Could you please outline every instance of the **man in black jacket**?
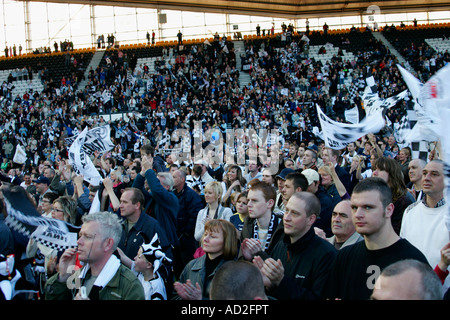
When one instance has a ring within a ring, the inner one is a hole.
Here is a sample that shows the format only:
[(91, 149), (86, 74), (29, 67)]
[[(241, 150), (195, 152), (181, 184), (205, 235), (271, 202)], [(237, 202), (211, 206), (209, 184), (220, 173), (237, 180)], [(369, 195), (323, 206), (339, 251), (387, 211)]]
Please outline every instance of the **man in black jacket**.
[(286, 210), (283, 216), (283, 223), (277, 230), (266, 253), (255, 257), (253, 261), (259, 268), (262, 273), (268, 295), (280, 300), (289, 300), (293, 299), (312, 300), (324, 298), (323, 292), (330, 266), (336, 255), (337, 251), (329, 242), (317, 236), (312, 226), (320, 212), (320, 203), (317, 197), (309, 192), (296, 192), (290, 198), (286, 206)]
[(182, 170), (179, 169), (171, 173), (174, 181), (174, 193), (177, 197), (179, 202), (179, 209), (177, 217), (177, 233), (179, 241), (179, 246), (174, 253), (174, 271), (176, 276), (179, 276), (187, 262), (193, 259), (193, 256), (197, 247), (197, 243), (194, 237), (195, 227), (198, 213), (204, 206), (202, 200), (198, 194), (186, 184), (186, 173)]

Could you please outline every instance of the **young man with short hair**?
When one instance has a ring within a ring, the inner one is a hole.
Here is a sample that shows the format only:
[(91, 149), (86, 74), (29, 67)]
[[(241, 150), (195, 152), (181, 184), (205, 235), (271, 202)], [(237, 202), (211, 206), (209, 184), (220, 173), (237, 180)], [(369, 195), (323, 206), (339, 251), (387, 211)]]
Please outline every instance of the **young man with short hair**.
[(329, 274), (326, 293), (328, 299), (356, 300), (365, 300), (369, 299), (377, 279), (385, 267), (397, 261), (404, 259), (415, 259), (428, 264), (427, 260), (423, 254), (407, 240), (400, 238), (394, 230), (391, 221), (391, 217), (394, 211), (394, 206), (392, 202), (392, 193), (387, 183), (379, 177), (371, 177), (363, 180), (356, 185), (351, 196), (351, 204), (353, 216), (353, 221), (356, 231), (363, 236), (364, 240), (348, 247), (343, 248), (339, 251)]

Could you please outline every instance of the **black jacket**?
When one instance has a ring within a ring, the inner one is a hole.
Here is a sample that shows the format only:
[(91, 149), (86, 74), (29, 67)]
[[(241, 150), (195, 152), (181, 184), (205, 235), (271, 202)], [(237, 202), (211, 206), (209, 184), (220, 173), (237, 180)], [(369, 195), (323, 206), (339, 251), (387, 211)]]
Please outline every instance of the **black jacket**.
[(270, 257), (276, 260), (280, 259), (284, 268), (284, 277), (279, 286), (271, 289), (267, 294), (279, 300), (291, 300), (296, 299), (309, 300), (324, 299), (324, 290), (330, 267), (337, 254), (337, 250), (327, 241), (317, 236), (312, 228), (301, 238), (291, 245), (289, 236), (284, 234), (284, 230), (281, 223), (273, 238), (267, 253)]
[(185, 235), (189, 236), (193, 238), (194, 236), (196, 221), (198, 213), (204, 206), (202, 200), (198, 194), (185, 183), (184, 187), (179, 193), (175, 190), (173, 193), (177, 196), (179, 203), (179, 209), (177, 217), (177, 231), (178, 237)]

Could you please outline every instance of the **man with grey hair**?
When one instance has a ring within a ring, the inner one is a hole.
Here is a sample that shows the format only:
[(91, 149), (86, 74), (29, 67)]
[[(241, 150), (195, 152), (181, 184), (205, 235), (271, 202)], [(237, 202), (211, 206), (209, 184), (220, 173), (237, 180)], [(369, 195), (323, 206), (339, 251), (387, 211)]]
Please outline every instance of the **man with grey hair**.
[(446, 225), (446, 219), (448, 212), (448, 205), (444, 196), (445, 184), (444, 161), (436, 159), (428, 162), (422, 171), (422, 185), (424, 196), (421, 200), (415, 202), (407, 207), (404, 213), (401, 225), (400, 236), (408, 241), (422, 252), (426, 257), (431, 266), (436, 266), (440, 260), (440, 251), (443, 246), (449, 242), (449, 231)]
[[(165, 232), (169, 241), (173, 248), (177, 247), (179, 243), (176, 230), (178, 210), (179, 210), (179, 202), (177, 197), (172, 191), (174, 183), (172, 175), (168, 172), (159, 172), (157, 175), (153, 169), (153, 158), (143, 155), (141, 163), (142, 167), (141, 171), (136, 177), (133, 183), (132, 187), (140, 189), (143, 193), (145, 197), (144, 211), (158, 221)], [(145, 190), (145, 182), (146, 180), (150, 191)]]
[(66, 190), (66, 183), (62, 182), (61, 179), (61, 172), (58, 171), (58, 172), (54, 169), (50, 167), (46, 167), (43, 172), (43, 176), (47, 177), (48, 178), (50, 182), (50, 187), (49, 185), (50, 190), (54, 192), (59, 194), (61, 196), (65, 194)]
[(406, 259), (393, 263), (384, 269), (376, 281), (371, 297), (372, 300), (442, 300), (443, 294), (442, 284), (439, 278), (430, 266), (417, 260), (411, 259)]
[(179, 200), (179, 210), (177, 216), (177, 231), (179, 242), (179, 248), (174, 254), (174, 272), (177, 277), (181, 273), (185, 266), (192, 258), (198, 245), (194, 237), (196, 221), (198, 213), (204, 206), (203, 202), (198, 193), (188, 186), (186, 182), (186, 172), (180, 169), (176, 169), (172, 174), (174, 184), (174, 188), (173, 192)]
[(414, 159), (409, 162), (408, 167), (408, 173), (410, 182), (407, 185), (408, 191), (413, 195), (416, 200), (422, 200), (423, 196), (422, 185), (422, 171), (426, 164), (427, 164), (425, 160), (421, 159)]
[(352, 211), (351, 204), (350, 200), (342, 200), (335, 206), (332, 213), (331, 224), (331, 228), (333, 236), (327, 239), (338, 250), (362, 240), (363, 238), (356, 230), (352, 220)]
[[(144, 291), (140, 282), (130, 269), (121, 264), (119, 259), (113, 254), (116, 249), (120, 239), (122, 226), (119, 218), (116, 214), (108, 212), (98, 212), (82, 216), (83, 223), (79, 233), (78, 248), (71, 248), (66, 250), (61, 257), (59, 263), (59, 272), (49, 279), (45, 286), (45, 300), (87, 300), (145, 300)], [(83, 267), (74, 272), (77, 254), (80, 261), (84, 263)]]
[(169, 172), (159, 172), (158, 174), (157, 172), (157, 177), (159, 180), (162, 186), (169, 191), (173, 191), (174, 183), (174, 181), (171, 173)]

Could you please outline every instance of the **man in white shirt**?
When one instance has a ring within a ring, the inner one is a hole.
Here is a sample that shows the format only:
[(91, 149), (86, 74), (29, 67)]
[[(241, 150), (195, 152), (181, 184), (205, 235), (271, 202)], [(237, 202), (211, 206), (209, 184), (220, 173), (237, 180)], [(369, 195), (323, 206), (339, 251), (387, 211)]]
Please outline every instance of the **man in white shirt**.
[(432, 160), (424, 167), (422, 177), (422, 185), (424, 196), (422, 201), (418, 201), (408, 206), (404, 213), (400, 232), (400, 236), (407, 240), (421, 251), (426, 257), (430, 265), (433, 267), (437, 265), (441, 258), (440, 251), (449, 240), (449, 231), (445, 224), (448, 207), (444, 198), (444, 192), (445, 186), (444, 181), (443, 162), (440, 160)]
[(243, 177), (246, 179), (247, 183), (254, 179), (262, 180), (262, 173), (259, 171), (261, 167), (261, 163), (259, 161), (255, 160), (250, 160), (248, 166), (248, 174), (247, 174)]
[(407, 186), (410, 193), (413, 194), (414, 198), (419, 201), (422, 200), (423, 196), (422, 187), (422, 172), (426, 164), (426, 162), (422, 159), (414, 159), (409, 162), (408, 167), (408, 173), (410, 181)]

